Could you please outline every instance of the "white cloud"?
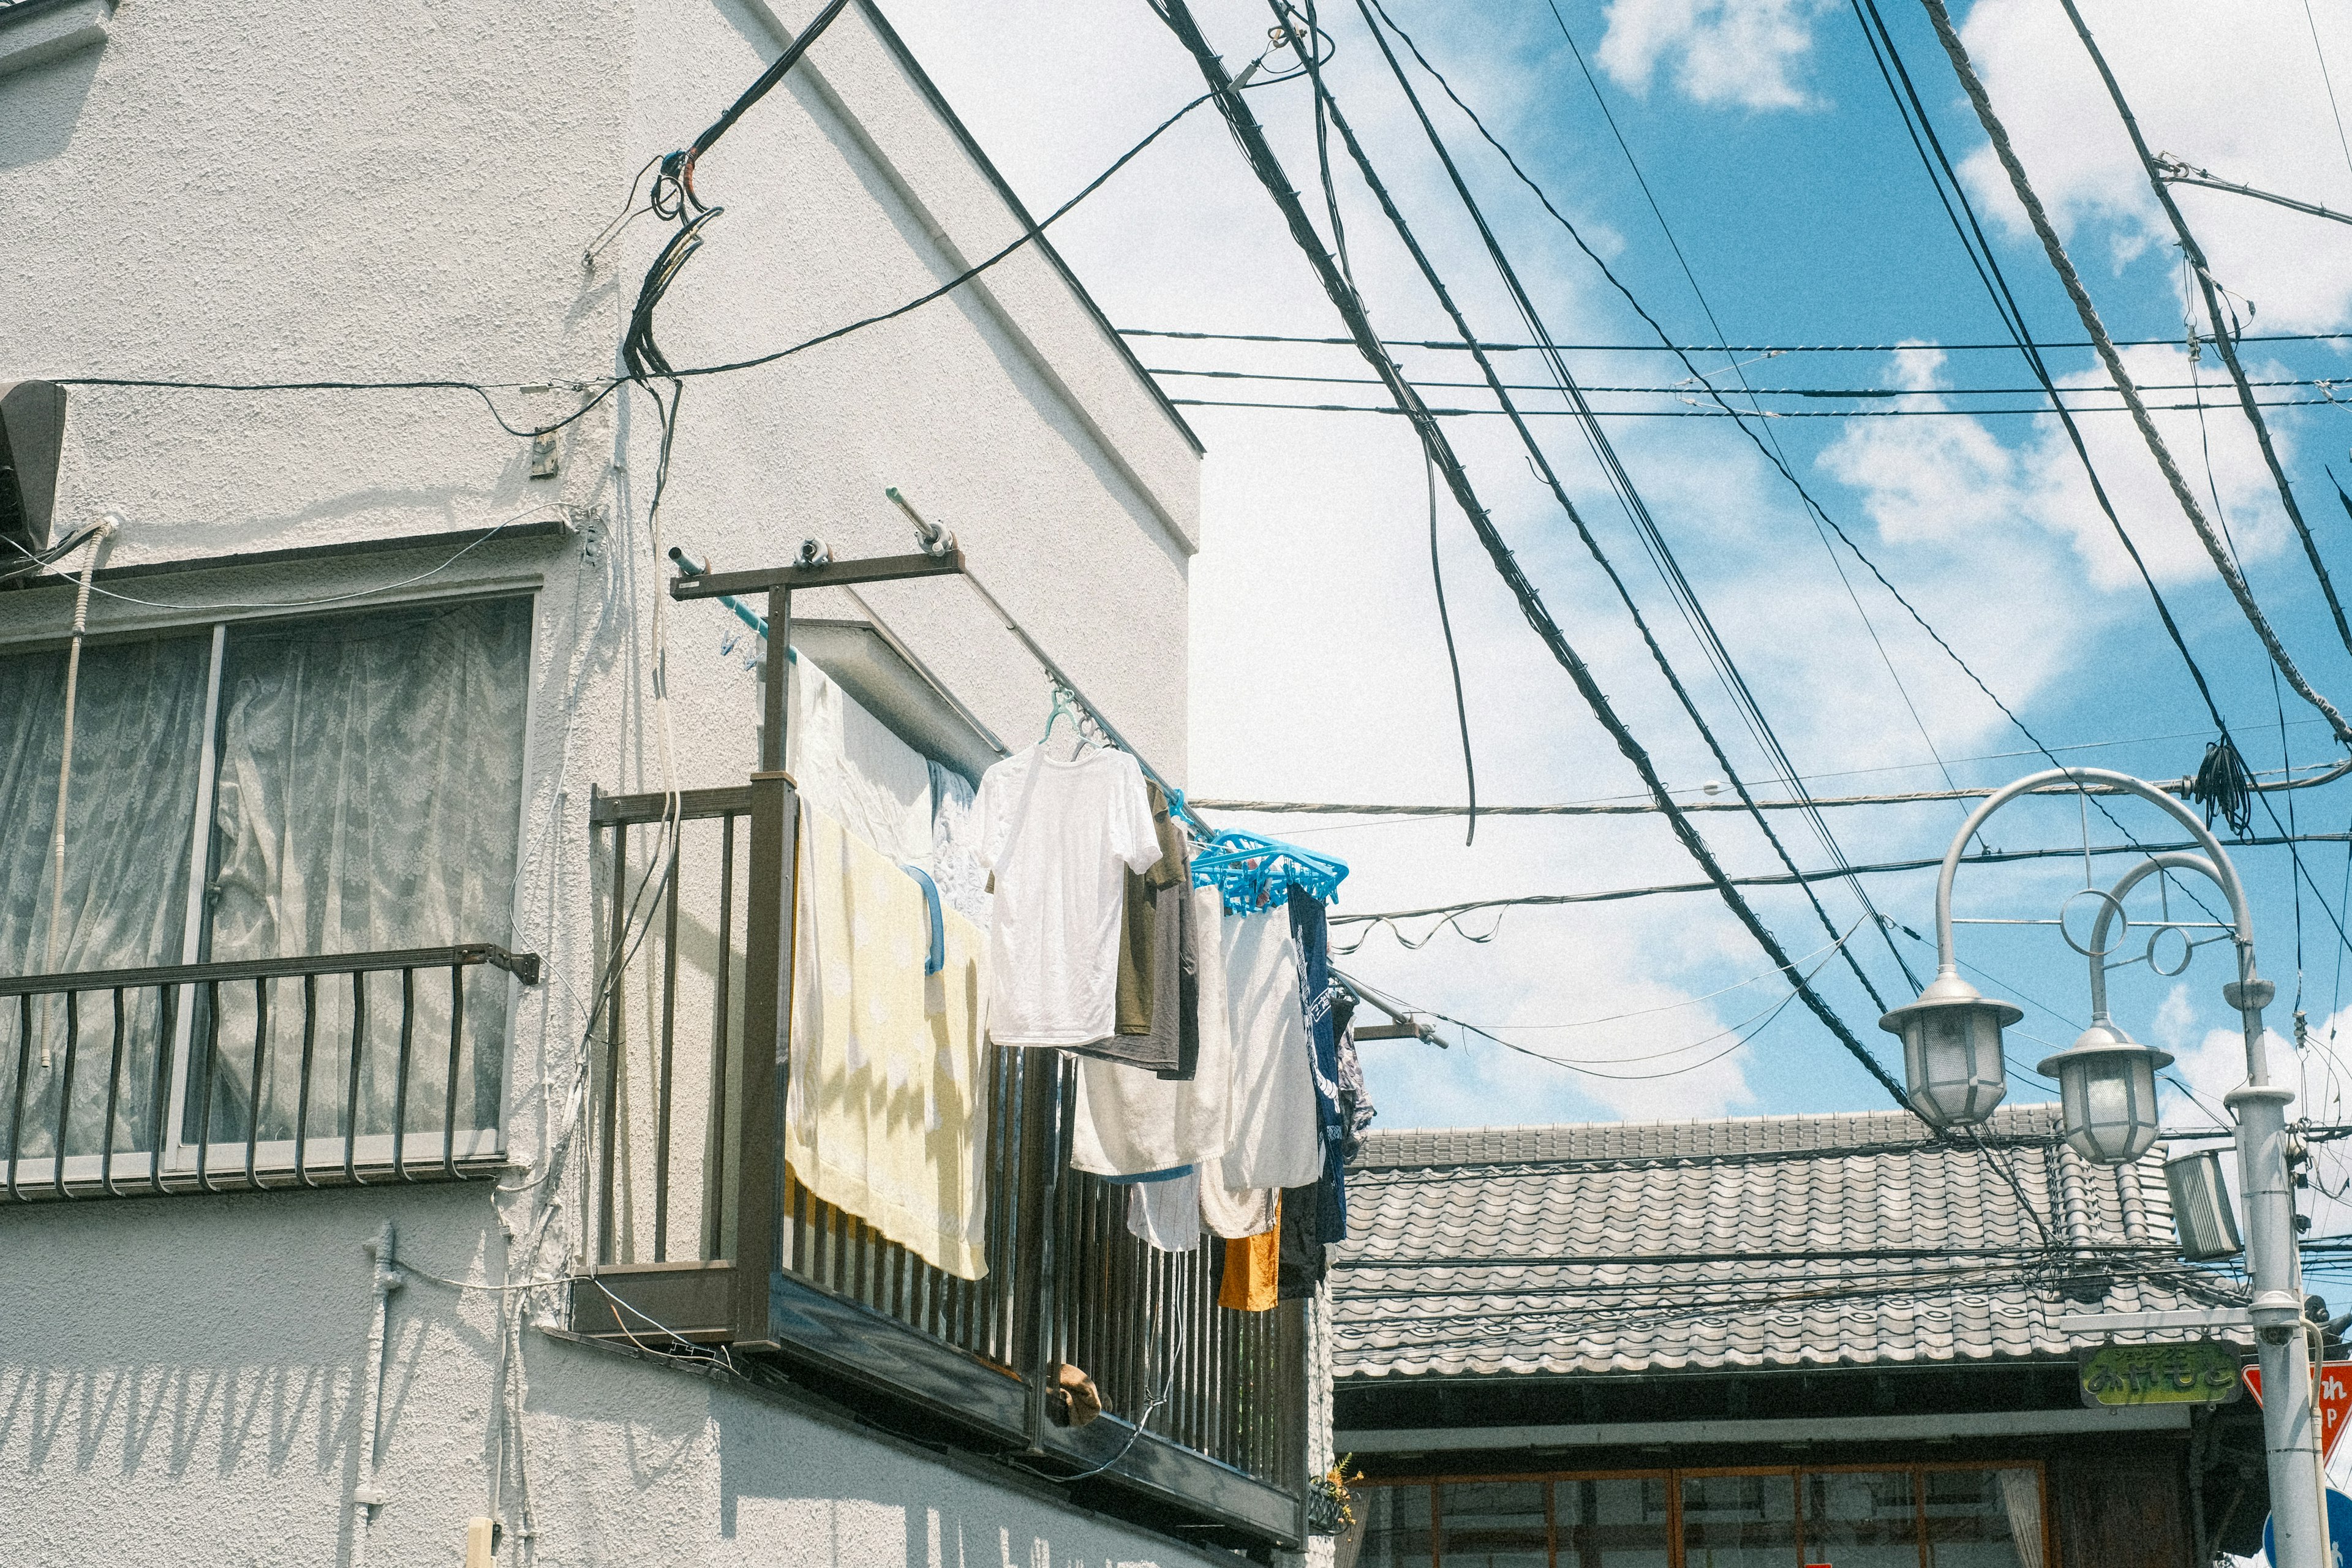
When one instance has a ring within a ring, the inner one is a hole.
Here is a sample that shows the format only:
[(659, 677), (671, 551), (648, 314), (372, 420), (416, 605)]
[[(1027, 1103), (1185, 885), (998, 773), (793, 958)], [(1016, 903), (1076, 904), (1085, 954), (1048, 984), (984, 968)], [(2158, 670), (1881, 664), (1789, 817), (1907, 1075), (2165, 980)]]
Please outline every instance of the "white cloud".
[[(2084, 0), (2081, 7), (2150, 145), (2234, 182), (2352, 212), (2352, 162), (2340, 140), (2311, 28), (2315, 22), (2329, 67), (2352, 70), (2352, 16), (2340, 8), (2280, 5), (2230, 7), (2225, 15), (2193, 0)], [(2037, 193), (2064, 234), (2082, 231), (2117, 262), (2177, 243), (2090, 58), (2058, 6), (2044, 0), (1979, 0), (1960, 30)], [(2352, 251), (2324, 221), (2231, 194), (2179, 187), (2176, 195), (2218, 279), (2258, 305), (2255, 330), (2321, 330), (2342, 325), (2352, 312)], [(2030, 233), (2024, 216), (1990, 147), (1981, 146), (1962, 163), (1968, 184), (2017, 237)], [(2336, 94), (2352, 108), (2352, 77), (2344, 77)], [(2087, 274), (2098, 258), (2076, 255)]]
[(1699, 104), (1762, 110), (1814, 108), (1821, 101), (1801, 79), (1812, 47), (1811, 20), (1828, 7), (1827, 0), (1612, 0), (1607, 10), (1607, 31), (1596, 54), (1602, 67), (1620, 85), (1644, 95), (1662, 69), (1671, 76), (1675, 89)]
[[(1821, 458), (1825, 469), (1864, 493), (1867, 510), (1889, 540), (1953, 548), (1994, 536), (2031, 547), (2034, 531), (2066, 543), (2093, 585), (2105, 593), (2138, 592), (2138, 576), (2097, 501), (2079, 458), (2054, 416), (2038, 416), (2025, 440), (2004, 444), (1983, 420), (1958, 416), (1855, 421)], [(2276, 494), (2251, 429), (2232, 412), (2208, 412), (2202, 427), (2194, 410), (2154, 413), (2159, 433), (2195, 489), (2200, 510), (2212, 521), (2217, 492), (2221, 520), (2244, 563), (2276, 555), (2287, 537)], [(2159, 585), (2202, 582), (2214, 567), (2129, 416), (2116, 412), (2080, 414), (2076, 421), (2110, 500)], [(2152, 408), (2195, 400), (2189, 392), (2159, 390), (2201, 383), (2211, 404), (2219, 368), (2210, 356), (2194, 367), (2183, 350), (2151, 346), (2122, 350), (2126, 368)], [(1941, 353), (1901, 355), (1913, 393), (1897, 405), (1919, 411), (1948, 409), (1954, 400), (1939, 393)], [(2058, 376), (2061, 388), (2100, 389), (2099, 407), (2117, 405), (2106, 373), (2094, 369)], [(2292, 438), (2284, 427), (2273, 430), (2283, 458), (2292, 456)]]

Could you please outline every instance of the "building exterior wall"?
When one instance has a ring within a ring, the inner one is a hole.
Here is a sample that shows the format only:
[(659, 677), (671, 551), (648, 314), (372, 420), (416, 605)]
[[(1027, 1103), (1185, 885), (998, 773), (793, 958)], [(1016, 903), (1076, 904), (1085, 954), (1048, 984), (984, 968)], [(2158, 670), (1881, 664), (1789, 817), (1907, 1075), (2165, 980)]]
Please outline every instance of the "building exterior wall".
[[(647, 389), (627, 387), (563, 430), (556, 478), (530, 479), (528, 449), (465, 390), (248, 392), (75, 387), (70, 395), (58, 529), (119, 511), (116, 565), (445, 534), (562, 515), (571, 535), (123, 580), (90, 609), (93, 637), (311, 606), (513, 591), (535, 595), (530, 720), (512, 929), (459, 934), (543, 955), (547, 980), (511, 993), (503, 1193), (464, 1185), (0, 1207), (0, 1557), (65, 1563), (142, 1560), (458, 1562), (464, 1520), (531, 1506), (537, 1563), (734, 1562), (877, 1568), (988, 1561), (1187, 1563), (1196, 1553), (712, 1375), (562, 1341), (557, 1291), (463, 1289), (416, 1277), (392, 1296), (382, 1425), (383, 1504), (372, 1529), (355, 1525), (373, 1274), (362, 1246), (390, 1220), (401, 1258), (453, 1280), (510, 1285), (562, 1274), (576, 1246), (578, 1088), (603, 907), (591, 861), (590, 793), (740, 784), (754, 763), (755, 679), (722, 608), (666, 602), (668, 544), (730, 569), (777, 563), (814, 535), (845, 557), (912, 549), (888, 485), (956, 531), (976, 572), (1171, 783), (1184, 777), (1186, 568), (1197, 534), (1197, 447), (1051, 258), (1031, 248), (948, 300), (763, 369), (686, 382), (657, 519), (661, 415)], [(0, 374), (237, 382), (478, 381), (512, 426), (556, 418), (612, 372), (628, 308), (667, 226), (643, 216), (584, 268), (583, 250), (624, 207), (632, 172), (709, 124), (818, 6), (811, 0), (590, 0), (553, 22), (530, 7), (329, 0), (290, 13), (197, 0), (112, 13), (103, 41), (0, 78), (0, 193), (13, 262), (0, 287)], [(1022, 234), (1022, 225), (867, 6), (858, 5), (700, 166), (700, 193), (726, 211), (658, 313), (659, 342), (678, 366), (766, 353), (905, 302)], [(1039, 668), (958, 583), (867, 589), (893, 630), (1010, 746), (1037, 734), (1049, 702)], [(71, 595), (55, 587), (0, 595), (0, 655), (61, 640)], [(798, 615), (856, 614), (845, 602), (809, 595)]]

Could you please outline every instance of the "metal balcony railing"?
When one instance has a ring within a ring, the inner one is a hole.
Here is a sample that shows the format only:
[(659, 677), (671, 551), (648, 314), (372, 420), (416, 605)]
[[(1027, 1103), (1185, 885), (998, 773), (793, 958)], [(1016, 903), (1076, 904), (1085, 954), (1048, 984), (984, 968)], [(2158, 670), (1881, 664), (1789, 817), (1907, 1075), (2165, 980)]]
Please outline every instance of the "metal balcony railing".
[[(1304, 1524), (1307, 1374), (1302, 1303), (1246, 1314), (1217, 1306), (1212, 1238), (1189, 1254), (1154, 1251), (1126, 1230), (1126, 1188), (1067, 1168), (1071, 1067), (1057, 1052), (992, 1049), (987, 1056), (986, 1276), (969, 1282), (948, 1274), (801, 1186), (782, 1160), (793, 879), (797, 800), (781, 773), (740, 789), (595, 798), (606, 1023), (592, 1045), (591, 1216), (572, 1300), (576, 1331), (651, 1349), (726, 1345), (733, 1358), (765, 1355), (874, 1409), (877, 1400), (923, 1419), (925, 1431), (1053, 1473), (1125, 1489), (1243, 1540), (1296, 1545)], [(1058, 1425), (1048, 1396), (1061, 1363), (1085, 1370), (1103, 1398), (1104, 1415), (1082, 1428)]]
[(457, 946), (0, 978), (0, 1164), (6, 1197), (18, 1202), (467, 1178), (503, 1162), (499, 1111), (508, 986), (467, 984), (467, 972), (488, 965), (536, 984), (540, 959), (484, 943)]

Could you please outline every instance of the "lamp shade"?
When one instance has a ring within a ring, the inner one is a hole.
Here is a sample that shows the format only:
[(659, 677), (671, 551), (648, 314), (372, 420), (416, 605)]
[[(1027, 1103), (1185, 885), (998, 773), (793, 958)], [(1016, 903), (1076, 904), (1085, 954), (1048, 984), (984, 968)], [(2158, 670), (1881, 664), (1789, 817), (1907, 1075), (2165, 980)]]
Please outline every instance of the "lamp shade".
[(1940, 973), (1912, 1005), (1887, 1013), (1879, 1026), (1903, 1040), (1908, 1097), (1920, 1116), (1938, 1130), (1982, 1122), (2005, 1096), (2007, 1086), (2001, 1043), (2003, 1028), (2022, 1017), (2021, 1010), (2011, 1004), (1984, 997), (1954, 973)]
[(2085, 1158), (2103, 1164), (2121, 1164), (2137, 1158), (2156, 1142), (2159, 1127), (2154, 1072), (2174, 1061), (2172, 1055), (2137, 1044), (2109, 1022), (2095, 1019), (2069, 1049), (2043, 1060), (2036, 1070), (2060, 1083), (2065, 1142)]

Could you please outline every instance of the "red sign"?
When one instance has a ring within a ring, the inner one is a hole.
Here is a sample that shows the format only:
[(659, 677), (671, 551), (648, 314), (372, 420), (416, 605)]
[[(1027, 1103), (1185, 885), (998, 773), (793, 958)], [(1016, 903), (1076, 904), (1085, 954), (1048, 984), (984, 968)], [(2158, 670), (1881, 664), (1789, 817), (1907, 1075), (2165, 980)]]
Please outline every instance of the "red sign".
[[(2315, 1392), (2323, 1432), (2323, 1460), (2330, 1457), (2346, 1429), (2347, 1415), (2352, 1415), (2352, 1361), (2327, 1362), (2319, 1370)], [(2259, 1366), (2248, 1365), (2243, 1373), (2246, 1385), (2259, 1405), (2262, 1398), (2262, 1374)]]

